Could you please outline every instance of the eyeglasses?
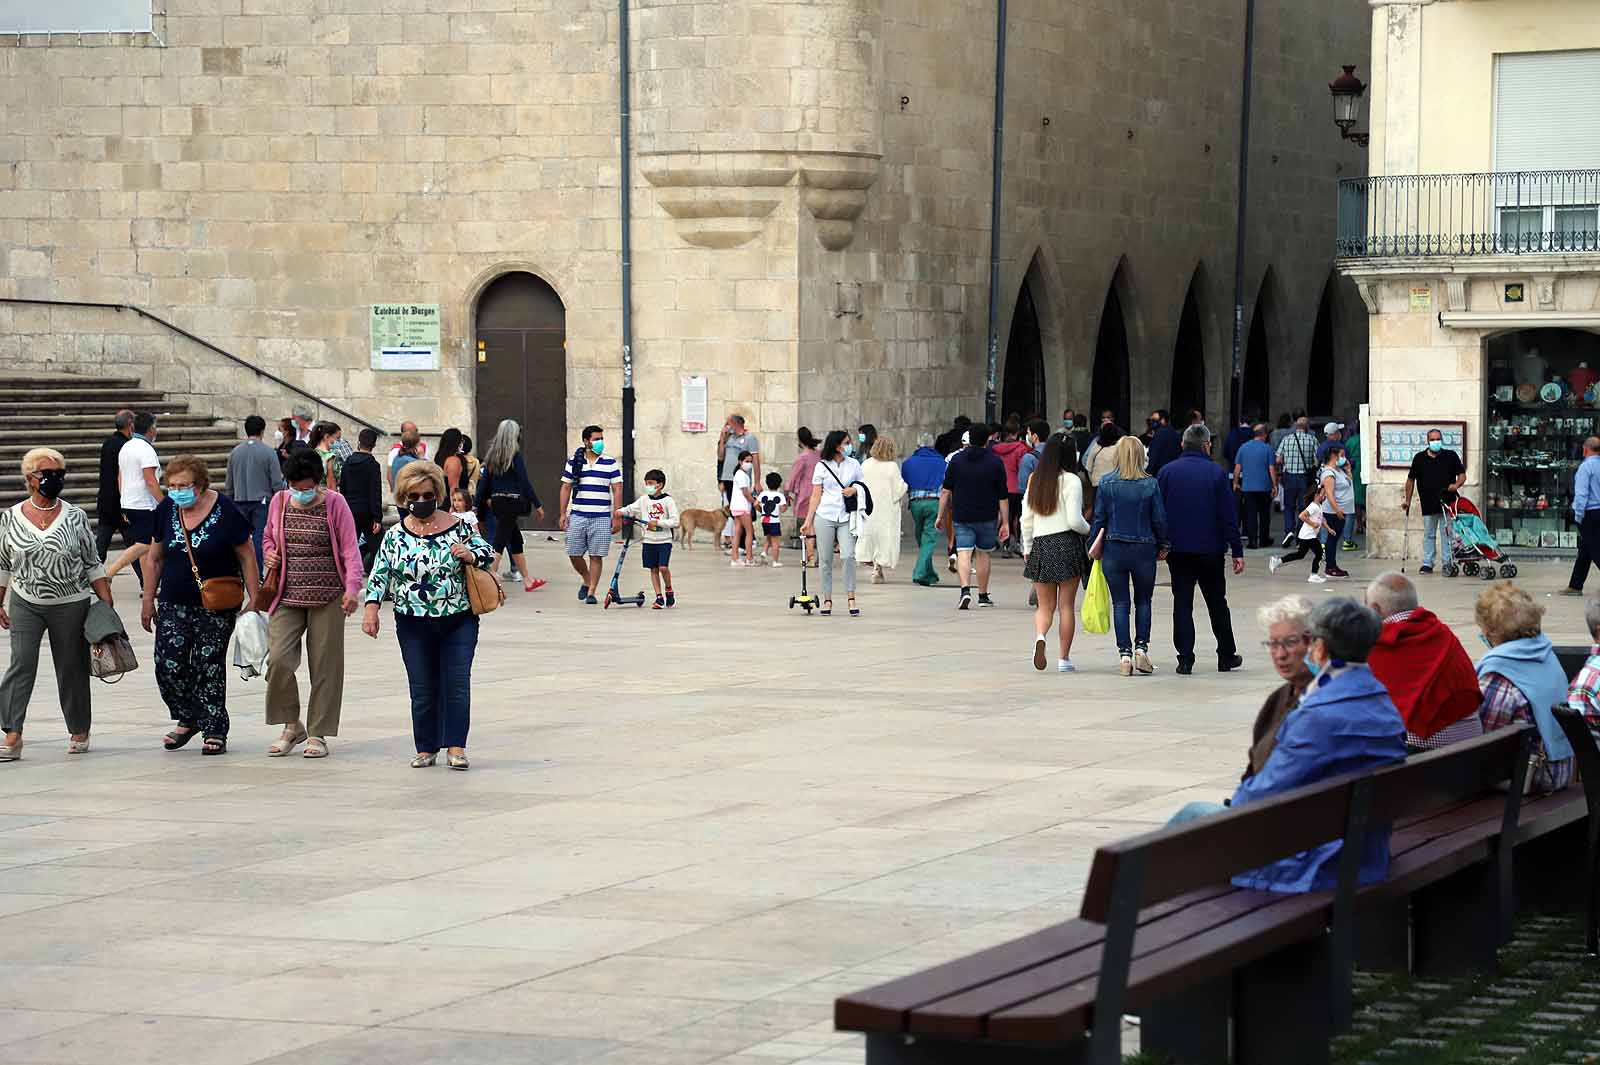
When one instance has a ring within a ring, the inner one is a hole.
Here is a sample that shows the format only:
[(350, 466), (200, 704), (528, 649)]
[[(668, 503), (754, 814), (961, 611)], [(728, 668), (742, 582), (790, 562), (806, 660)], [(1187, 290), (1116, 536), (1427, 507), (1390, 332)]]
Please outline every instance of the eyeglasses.
[(1281, 640), (1266, 640), (1261, 642), (1261, 647), (1270, 652), (1289, 651), (1308, 643), (1309, 634), (1302, 634)]
[(431, 491), (426, 493), (414, 493), (409, 496), (409, 501), (416, 502), (437, 501), (437, 495)]

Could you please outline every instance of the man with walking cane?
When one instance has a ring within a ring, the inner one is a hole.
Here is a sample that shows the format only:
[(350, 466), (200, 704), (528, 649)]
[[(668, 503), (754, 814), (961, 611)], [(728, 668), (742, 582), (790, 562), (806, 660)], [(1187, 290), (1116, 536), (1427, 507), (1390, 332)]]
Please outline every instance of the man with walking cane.
[(1466, 480), (1466, 470), (1460, 457), (1455, 451), (1444, 448), (1442, 433), (1436, 428), (1427, 433), (1427, 448), (1415, 455), (1408, 472), (1403, 494), (1402, 509), (1408, 519), (1414, 490), (1419, 493), (1423, 518), (1424, 541), (1420, 574), (1432, 574), (1436, 545), (1443, 541), (1445, 562), (1451, 559), (1447, 527), (1442, 521), (1442, 497), (1445, 492), (1456, 493)]

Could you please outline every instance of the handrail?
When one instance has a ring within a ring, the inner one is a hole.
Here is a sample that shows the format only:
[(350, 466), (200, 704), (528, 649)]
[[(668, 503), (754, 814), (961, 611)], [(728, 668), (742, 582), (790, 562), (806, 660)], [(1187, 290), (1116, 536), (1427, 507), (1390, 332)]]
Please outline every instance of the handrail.
[(119, 312), (126, 310), (151, 321), (249, 370), (283, 388), (339, 415), (360, 426), (374, 429), (381, 435), (389, 435), (385, 429), (319, 397), (267, 371), (155, 314), (135, 305), (129, 304), (66, 300), (10, 297), (0, 297), (0, 304), (13, 304), (78, 307), (113, 310)]

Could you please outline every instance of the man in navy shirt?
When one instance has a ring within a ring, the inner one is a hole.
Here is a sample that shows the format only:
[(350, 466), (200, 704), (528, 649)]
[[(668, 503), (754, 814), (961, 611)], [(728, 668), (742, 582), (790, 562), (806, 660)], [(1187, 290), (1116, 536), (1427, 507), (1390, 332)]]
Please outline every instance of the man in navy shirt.
[(1150, 429), (1150, 437), (1148, 446), (1147, 469), (1152, 476), (1157, 476), (1163, 467), (1178, 458), (1180, 451), (1180, 437), (1178, 432), (1170, 423), (1170, 413), (1163, 409), (1153, 411), (1149, 421)]
[(1009, 539), (1009, 504), (1005, 466), (999, 456), (987, 448), (988, 427), (980, 422), (969, 427), (968, 445), (950, 459), (942, 484), (938, 528), (945, 529), (953, 521), (961, 586), (958, 609), (967, 611), (971, 602), (971, 591), (967, 581), (972, 570), (975, 551), (980, 607), (994, 606), (988, 592), (991, 565), (989, 553)]
[(1217, 644), (1218, 672), (1227, 672), (1242, 665), (1231, 625), (1223, 566), (1224, 552), (1231, 550), (1235, 575), (1244, 572), (1243, 548), (1234, 514), (1235, 508), (1228, 475), (1210, 458), (1211, 434), (1204, 425), (1192, 425), (1183, 434), (1181, 456), (1165, 466), (1157, 477), (1167, 514), (1184, 516), (1170, 525), (1171, 548), (1167, 560), (1173, 583), (1174, 608), (1173, 635), (1179, 674), (1192, 674), (1196, 634), (1192, 611), (1196, 584), (1204, 597)]
[(1253, 428), (1253, 437), (1238, 448), (1235, 458), (1233, 473), (1233, 489), (1242, 494), (1244, 535), (1250, 548), (1268, 546), (1271, 539), (1271, 502), (1277, 487), (1277, 477), (1274, 451), (1267, 440), (1269, 431), (1265, 423), (1259, 423)]

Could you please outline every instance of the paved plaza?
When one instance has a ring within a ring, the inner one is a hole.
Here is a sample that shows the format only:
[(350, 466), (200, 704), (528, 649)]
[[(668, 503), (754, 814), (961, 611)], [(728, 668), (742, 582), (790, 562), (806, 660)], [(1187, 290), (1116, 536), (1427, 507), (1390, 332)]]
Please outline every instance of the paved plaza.
[[(1157, 589), (1154, 678), (1119, 678), (1111, 637), (1079, 635), (1077, 675), (1035, 673), (1020, 562), (997, 563), (996, 610), (954, 611), (955, 591), (909, 585), (910, 557), (888, 586), (861, 585), (862, 619), (807, 617), (786, 608), (801, 570), (739, 571), (705, 546), (674, 558), (680, 602), (675, 612), (580, 606), (567, 562), (542, 538), (529, 557), (552, 584), (485, 619), (474, 676), (472, 771), (413, 770), (405, 678), (388, 616), (377, 644), (350, 627), (344, 729), (326, 762), (266, 758), (262, 681), (230, 681), (231, 753), (219, 759), (159, 748), (169, 723), (147, 666), (115, 687), (95, 686), (94, 751), (71, 759), (47, 670), (34, 697), (24, 761), (0, 767), (0, 1055), (15, 1065), (408, 1065), (412, 1062), (643, 1065), (861, 1063), (860, 1043), (831, 1031), (833, 997), (1073, 916), (1095, 845), (1156, 826), (1187, 800), (1223, 797), (1239, 778), (1254, 713), (1277, 679), (1259, 644), (1253, 608), (1283, 593), (1352, 594), (1384, 564), (1347, 561), (1353, 580), (1308, 587), (1303, 572), (1267, 577), (1264, 552), (1230, 586), (1245, 670), (1215, 674), (1203, 616), (1199, 672), (1186, 679), (1172, 674), (1169, 590)], [(1520, 581), (1550, 606), (1545, 628), (1557, 643), (1584, 642), (1581, 600), (1545, 596), (1563, 586), (1566, 567), (1525, 563)], [(1470, 604), (1482, 581), (1425, 577), (1423, 597), (1478, 651)], [(115, 586), (124, 618), (138, 614), (131, 578)], [(624, 591), (648, 585), (633, 556)], [(148, 664), (150, 637), (136, 631), (134, 645)]]

